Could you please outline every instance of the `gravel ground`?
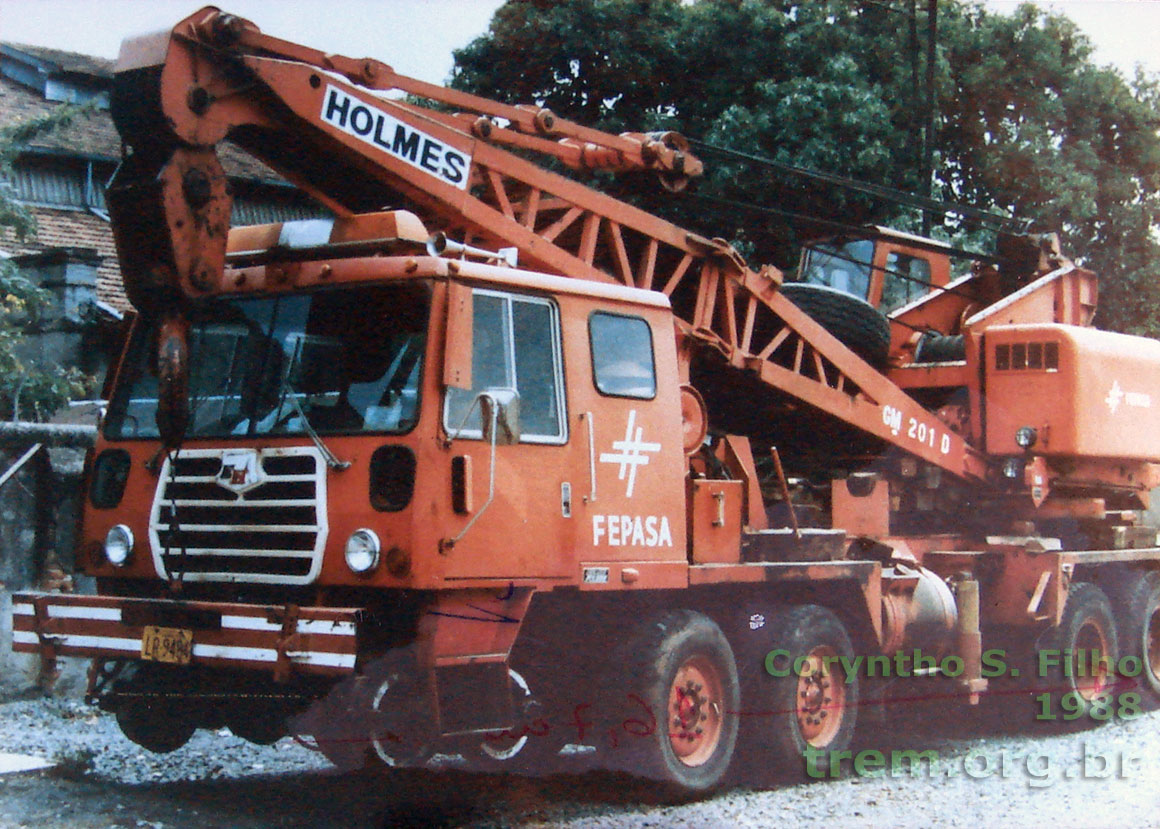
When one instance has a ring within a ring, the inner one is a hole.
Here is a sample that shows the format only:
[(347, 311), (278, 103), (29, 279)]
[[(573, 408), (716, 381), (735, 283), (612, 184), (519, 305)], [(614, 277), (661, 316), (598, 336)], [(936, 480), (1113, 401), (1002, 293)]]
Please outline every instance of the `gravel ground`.
[(553, 774), (535, 778), (472, 774), (450, 767), (437, 771), (337, 774), (317, 755), (287, 738), (266, 749), (249, 744), (225, 732), (199, 732), (188, 745), (168, 755), (152, 755), (121, 737), (114, 720), (73, 698), (44, 698), (10, 691), (0, 704), (0, 751), (33, 754), (61, 764), (53, 770), (0, 775), (0, 827), (89, 829), (99, 827), (154, 827), (158, 829), (297, 827), (488, 826), (647, 827), (767, 827), (791, 818), (796, 825), (983, 826), (1156, 826), (1160, 818), (1160, 711), (1079, 733), (1029, 736), (999, 726), (980, 727), (955, 706), (920, 713), (876, 742), (878, 749), (935, 750), (939, 759), (937, 773), (878, 777), (847, 773), (843, 778), (796, 785), (742, 764), (732, 786), (697, 802), (665, 803), (652, 783), (589, 768), (592, 756), (561, 757)]
[[(447, 762), (441, 770), (338, 774), (319, 755), (287, 738), (267, 748), (253, 745), (222, 731), (199, 731), (185, 747), (168, 755), (154, 755), (123, 738), (113, 718), (81, 702), (84, 663), (67, 659), (56, 697), (46, 698), (32, 689), (34, 662), (6, 650), (8, 632), (0, 624), (0, 751), (42, 757), (58, 765), (46, 771), (0, 774), (0, 828), (103, 829), (114, 827), (166, 829), (302, 827), (377, 829), (396, 826), (531, 827), (766, 827), (791, 821), (797, 825), (900, 826), (1160, 826), (1160, 711), (1079, 733), (1027, 733), (990, 717), (984, 724), (964, 706), (930, 704), (890, 718), (896, 725), (863, 742), (877, 750), (935, 750), (939, 765), (933, 772), (875, 777), (848, 771), (839, 778), (802, 784), (780, 779), (738, 757), (731, 783), (713, 795), (692, 802), (668, 803), (653, 783), (591, 768), (598, 759), (592, 754), (558, 758), (556, 767), (536, 778), (468, 773)], [(1031, 702), (992, 699), (991, 711), (1027, 721)], [(7, 598), (0, 589), (0, 617)]]

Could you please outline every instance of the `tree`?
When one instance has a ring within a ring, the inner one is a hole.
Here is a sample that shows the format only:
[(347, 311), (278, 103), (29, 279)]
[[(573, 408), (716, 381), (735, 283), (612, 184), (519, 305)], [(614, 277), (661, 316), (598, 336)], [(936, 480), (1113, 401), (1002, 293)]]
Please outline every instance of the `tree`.
[[(916, 230), (918, 216), (893, 201), (715, 152), (714, 146), (909, 192), (923, 192), (919, 128), (926, 118), (905, 29), (912, 4), (901, 0), (702, 0), (689, 4), (671, 0), (510, 0), (495, 14), (488, 33), (457, 52), (452, 86), (509, 101), (547, 105), (560, 115), (610, 131), (674, 129), (702, 142), (708, 174), (684, 195), (673, 198), (640, 183), (600, 182), (620, 195), (707, 235), (731, 237), (755, 260), (792, 267), (802, 237), (817, 234), (834, 222), (850, 226), (873, 221)], [(940, 1), (935, 79), (937, 92), (934, 196), (1031, 220), (1035, 230), (1062, 232), (1065, 250), (1103, 276), (1102, 323), (1123, 330), (1160, 333), (1160, 257), (1151, 230), (1158, 216), (1160, 89), (1153, 78), (1126, 79), (1092, 64), (1090, 41), (1066, 18), (1027, 5), (1006, 16), (957, 0)], [(952, 214), (937, 218), (935, 234), (947, 238), (977, 238), (979, 228)]]
[[(23, 356), (22, 342), (28, 334), (38, 330), (42, 313), (51, 301), (51, 294), (21, 275), (15, 265), (6, 255), (0, 254), (0, 417), (16, 420), (44, 420), (74, 397), (86, 393), (92, 381), (75, 368), (41, 368)], [(21, 148), (37, 136), (69, 123), (84, 109), (79, 107), (62, 107), (49, 114), (0, 129), (0, 238), (23, 241), (35, 235), (35, 219), (13, 196), (5, 183), (13, 175), (13, 164)]]

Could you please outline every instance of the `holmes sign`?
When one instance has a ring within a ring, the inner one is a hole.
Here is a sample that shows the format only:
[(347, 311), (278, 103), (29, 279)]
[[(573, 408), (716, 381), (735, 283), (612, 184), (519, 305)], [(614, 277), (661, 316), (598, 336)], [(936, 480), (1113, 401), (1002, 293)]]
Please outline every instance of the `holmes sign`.
[(419, 130), (401, 122), (382, 110), (371, 106), (333, 86), (328, 85), (320, 116), (324, 122), (460, 189), (467, 189), (470, 156)]

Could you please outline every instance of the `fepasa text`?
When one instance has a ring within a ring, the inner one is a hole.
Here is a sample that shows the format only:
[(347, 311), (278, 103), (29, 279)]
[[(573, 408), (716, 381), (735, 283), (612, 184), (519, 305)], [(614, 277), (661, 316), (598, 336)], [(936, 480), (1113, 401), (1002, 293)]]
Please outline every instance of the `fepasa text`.
[(594, 514), (592, 518), (593, 546), (603, 545), (615, 547), (651, 547), (674, 546), (668, 516), (643, 516)]

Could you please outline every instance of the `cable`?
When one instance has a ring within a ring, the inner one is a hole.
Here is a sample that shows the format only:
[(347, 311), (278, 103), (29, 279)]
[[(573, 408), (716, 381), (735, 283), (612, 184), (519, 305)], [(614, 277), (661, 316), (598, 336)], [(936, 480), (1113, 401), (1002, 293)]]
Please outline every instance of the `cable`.
[[(867, 228), (828, 220), (818, 219), (789, 211), (750, 203), (686, 192), (684, 197), (757, 212), (775, 214), (811, 222), (864, 238), (867, 234)], [(979, 297), (948, 286), (938, 286), (892, 269), (880, 268), (885, 274), (897, 276), (905, 280), (919, 283), (931, 289), (955, 295), (975, 302)], [(966, 257), (975, 257), (992, 262), (994, 257), (956, 249), (952, 252), (958, 253)], [(868, 264), (833, 251), (825, 252), (837, 259), (861, 265)]]
[(815, 217), (778, 208), (685, 191), (682, 197), (730, 206), (751, 211), (772, 214), (818, 225), (846, 233), (864, 235), (866, 231), (865, 227)]
[(776, 161), (772, 159), (690, 138), (689, 143), (704, 150), (761, 164), (780, 171), (820, 181), (886, 199), (896, 203), (943, 214), (953, 213), (986, 225), (993, 225), (1002, 230), (1011, 228), (1024, 232), (1030, 224), (1030, 220), (1003, 216), (987, 211), (963, 205), (959, 205), (909, 193), (886, 187)]

